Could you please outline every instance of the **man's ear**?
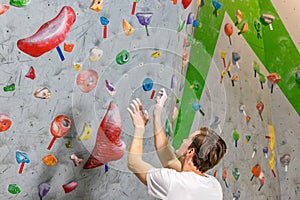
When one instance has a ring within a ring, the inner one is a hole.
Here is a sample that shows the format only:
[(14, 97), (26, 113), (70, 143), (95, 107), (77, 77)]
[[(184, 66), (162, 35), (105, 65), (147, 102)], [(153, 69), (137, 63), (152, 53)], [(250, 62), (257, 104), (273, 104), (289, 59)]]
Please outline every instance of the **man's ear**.
[(195, 149), (193, 148), (191, 148), (187, 150), (187, 156), (190, 156), (188, 155), (193, 156), (195, 153)]

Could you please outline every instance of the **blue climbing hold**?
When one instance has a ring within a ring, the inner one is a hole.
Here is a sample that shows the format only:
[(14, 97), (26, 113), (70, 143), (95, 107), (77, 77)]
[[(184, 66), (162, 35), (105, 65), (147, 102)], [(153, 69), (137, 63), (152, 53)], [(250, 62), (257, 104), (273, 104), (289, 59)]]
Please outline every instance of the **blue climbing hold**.
[(146, 91), (150, 91), (153, 87), (153, 83), (152, 79), (148, 78), (146, 78), (145, 80), (144, 78), (143, 85), (143, 89)]

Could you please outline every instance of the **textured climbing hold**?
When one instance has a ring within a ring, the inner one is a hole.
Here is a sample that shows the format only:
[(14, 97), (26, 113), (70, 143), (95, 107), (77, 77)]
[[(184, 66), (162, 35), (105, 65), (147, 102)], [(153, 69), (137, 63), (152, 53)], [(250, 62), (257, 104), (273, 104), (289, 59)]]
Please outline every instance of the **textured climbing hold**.
[(226, 178), (227, 180), (227, 171), (225, 167), (223, 170), (222, 178), (225, 183), (225, 185), (228, 189), (228, 184)]
[(169, 119), (167, 118), (165, 122), (165, 129), (164, 127), (165, 134), (171, 136), (172, 134), (172, 126)]
[(194, 20), (192, 25), (193, 27), (197, 27), (199, 24), (199, 20)]
[(270, 24), (269, 25), (270, 30), (273, 30), (272, 22), (276, 19), (275, 18), (273, 15), (269, 14), (263, 14), (262, 13), (261, 18), (266, 24)]
[(89, 59), (91, 62), (95, 62), (100, 60), (103, 55), (103, 50), (100, 49), (96, 47), (92, 48), (89, 52)]
[(257, 73), (260, 74), (260, 68), (259, 64), (255, 61), (253, 63), (254, 76), (255, 78)]
[(30, 160), (27, 154), (23, 152), (17, 151), (16, 154), (16, 160), (18, 164), (21, 164), (19, 171), (19, 174), (22, 174), (24, 166), (25, 166), (25, 163), (30, 163)]
[(239, 177), (240, 177), (240, 173), (238, 168), (235, 168), (232, 170), (232, 174), (235, 180), (238, 181)]
[(261, 172), (261, 166), (258, 164), (257, 164), (253, 166), (251, 170), (252, 174), (253, 174), (250, 180), (251, 182), (255, 176), (256, 177), (258, 178)]
[(177, 31), (180, 32), (182, 31), (186, 22), (186, 20), (184, 20), (180, 22), (178, 26)]
[(126, 22), (128, 21), (124, 19), (123, 18), (122, 23), (123, 30), (126, 36), (130, 36), (134, 31), (135, 30), (131, 24), (128, 23), (130, 22)]
[(116, 93), (115, 87), (107, 80), (105, 80), (105, 87), (107, 92), (112, 96)]
[(109, 23), (109, 19), (103, 16), (101, 16), (100, 19), (101, 26), (102, 24), (104, 28), (103, 33), (103, 38), (107, 38), (107, 26)]
[(78, 183), (74, 181), (71, 182), (63, 185), (62, 186), (63, 188), (65, 193), (68, 193), (76, 189), (78, 185)]
[(232, 52), (232, 64), (237, 66), (239, 70), (240, 68), (240, 66), (239, 66), (238, 62), (241, 58), (239, 53), (235, 52)]
[(263, 121), (262, 114), (262, 113), (264, 109), (264, 105), (260, 100), (256, 105), (256, 109), (258, 110), (261, 120), (262, 121)]
[(8, 187), (8, 192), (12, 194), (17, 194), (21, 192), (21, 190), (17, 184), (9, 184)]
[(31, 66), (29, 70), (25, 76), (27, 78), (34, 80), (36, 77), (34, 68)]
[(34, 97), (42, 99), (49, 99), (51, 96), (51, 91), (46, 87), (40, 87), (42, 88), (38, 88), (35, 90), (33, 96), (34, 94)]
[(56, 17), (49, 21), (45, 23), (40, 27), (38, 31), (31, 36), (17, 41), (17, 45), (20, 50), (29, 55), (34, 57), (38, 57), (51, 50), (59, 46), (60, 43), (64, 41), (72, 26), (76, 19), (76, 15), (73, 9), (68, 6), (64, 6)]
[(150, 91), (153, 87), (153, 83), (152, 79), (149, 78), (145, 78), (142, 84), (142, 86), (145, 92), (146, 91)]
[(82, 132), (80, 136), (78, 138), (79, 141), (85, 140), (89, 140), (91, 136), (92, 130), (91, 124), (85, 122), (83, 128)]
[(47, 195), (51, 188), (51, 186), (47, 183), (42, 183), (40, 185), (39, 183), (38, 189), (39, 191), (39, 195), (40, 199), (41, 199)]
[(236, 13), (236, 17), (237, 21), (236, 21), (235, 25), (239, 25), (237, 24), (241, 23), (242, 19), (243, 16), (241, 11), (239, 10), (237, 10)]
[(227, 35), (229, 39), (230, 45), (232, 45), (231, 38), (232, 33), (233, 35), (233, 27), (232, 23), (226, 23), (224, 27), (225, 34)]
[(233, 132), (233, 138), (235, 142), (235, 147), (237, 147), (238, 141), (240, 137), (239, 133), (235, 130)]
[(261, 85), (261, 89), (263, 89), (263, 85), (266, 81), (266, 79), (265, 75), (264, 75), (260, 73), (259, 74), (259, 80)]
[(68, 43), (64, 43), (64, 51), (68, 52), (72, 52), (73, 48), (74, 48), (74, 44)]
[(93, 1), (90, 6), (89, 8), (94, 11), (99, 12), (103, 9), (103, 0), (93, 0)]
[(159, 58), (161, 56), (161, 52), (159, 51), (157, 51), (153, 53), (152, 52), (151, 57), (155, 58)]
[(278, 83), (280, 80), (280, 78), (278, 74), (276, 73), (272, 73), (268, 75), (267, 74), (267, 78), (270, 82), (271, 84), (271, 93), (273, 93), (273, 89), (274, 85)]
[(236, 75), (234, 75), (231, 79), (233, 88), (235, 85), (235, 83), (234, 82), (238, 80), (238, 76)]
[(76, 78), (76, 83), (79, 89), (84, 93), (88, 93), (94, 89), (97, 85), (98, 81), (98, 73), (96, 71), (92, 70), (84, 70), (79, 73)]
[(242, 26), (242, 29), (238, 32), (238, 36), (239, 35), (248, 31), (248, 23), (244, 23)]
[(122, 50), (121, 52), (117, 54), (116, 59), (117, 64), (122, 65), (126, 64), (129, 60), (130, 59), (130, 55), (128, 51), (126, 50)]
[(81, 68), (81, 64), (79, 63), (73, 63), (73, 68), (77, 71), (79, 71)]
[(0, 132), (2, 132), (6, 131), (10, 128), (12, 124), (12, 120), (5, 114), (1, 114), (0, 112)]
[(74, 154), (73, 153), (70, 157), (70, 158), (73, 162), (75, 166), (76, 167), (80, 165), (83, 161), (83, 159), (79, 158)]
[(42, 158), (42, 162), (43, 161), (45, 165), (49, 166), (53, 166), (53, 165), (57, 164), (58, 160), (57, 159), (53, 154), (50, 154)]
[(284, 166), (285, 170), (286, 173), (288, 171), (288, 167), (290, 163), (291, 159), (291, 155), (289, 154), (284, 154), (281, 158), (280, 156), (280, 161), (283, 166)]
[(72, 146), (72, 145), (71, 141), (67, 141), (65, 144), (66, 148), (71, 148)]
[(4, 14), (10, 7), (9, 5), (1, 4), (0, 5), (0, 15)]
[(136, 13), (136, 17), (138, 18), (139, 23), (143, 26), (145, 26), (147, 36), (149, 36), (148, 25), (150, 24), (152, 17), (153, 13), (147, 12), (145, 13)]
[(30, 2), (30, 0), (10, 0), (10, 5), (17, 7), (23, 7), (27, 6)]
[(268, 147), (266, 146), (267, 147), (263, 147), (263, 153), (265, 156), (266, 159), (268, 155)]
[(212, 4), (214, 8), (213, 14), (217, 17), (218, 13), (217, 13), (220, 8), (221, 10), (222, 6), (222, 4), (218, 1), (220, 0), (212, 0)]
[(15, 83), (11, 83), (13, 84), (8, 85), (3, 88), (4, 92), (10, 92), (15, 90)]
[(63, 137), (70, 129), (72, 125), (71, 119), (68, 117), (64, 115), (60, 115), (56, 117), (55, 118), (52, 122), (50, 127), (50, 131), (53, 137), (47, 149), (50, 150), (56, 139), (59, 138)]
[(246, 144), (250, 141), (251, 137), (250, 135), (246, 135), (245, 138), (244, 144)]
[(115, 103), (110, 102), (109, 106), (105, 115), (101, 122), (100, 126), (99, 126), (96, 140), (95, 145), (91, 154), (89, 158), (85, 164), (83, 168), (88, 169), (95, 168), (104, 164), (110, 161), (117, 160), (121, 159), (124, 154), (126, 147), (125, 143), (120, 140), (120, 136), (122, 128), (122, 121), (119, 110)]
[(188, 25), (193, 23), (194, 19), (194, 15), (191, 11), (188, 15), (186, 23)]
[(191, 4), (192, 0), (182, 0), (182, 4), (184, 9), (188, 9), (186, 8)]

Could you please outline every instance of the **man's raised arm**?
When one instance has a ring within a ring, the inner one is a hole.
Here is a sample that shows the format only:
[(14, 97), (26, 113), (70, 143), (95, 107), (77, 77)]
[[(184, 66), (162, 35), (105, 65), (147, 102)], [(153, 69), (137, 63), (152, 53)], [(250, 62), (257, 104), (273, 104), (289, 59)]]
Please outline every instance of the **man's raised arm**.
[(181, 171), (181, 164), (179, 160), (176, 157), (166, 137), (161, 121), (161, 116), (163, 111), (163, 107), (165, 102), (167, 98), (167, 96), (166, 92), (164, 88), (162, 88), (159, 93), (160, 93), (160, 96), (157, 96), (156, 101), (153, 112), (153, 117), (154, 137), (154, 141), (157, 154), (164, 168), (165, 167), (174, 169), (177, 171)]

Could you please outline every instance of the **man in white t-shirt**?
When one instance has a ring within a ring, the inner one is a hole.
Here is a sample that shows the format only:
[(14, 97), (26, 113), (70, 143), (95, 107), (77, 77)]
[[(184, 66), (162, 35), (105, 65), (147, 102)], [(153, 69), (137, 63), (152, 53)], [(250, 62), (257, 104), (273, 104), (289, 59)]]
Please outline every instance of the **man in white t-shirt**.
[(187, 138), (176, 152), (179, 159), (177, 159), (165, 135), (161, 122), (161, 117), (164, 104), (167, 98), (165, 90), (161, 88), (160, 95), (156, 99), (153, 113), (154, 139), (155, 147), (159, 158), (164, 168), (155, 168), (148, 163), (142, 160), (143, 148), (143, 137), (146, 125), (149, 119), (147, 111), (143, 111), (142, 104), (139, 99), (133, 100), (128, 111), (132, 119), (134, 127), (134, 134), (128, 155), (128, 167), (148, 188), (149, 194), (159, 199), (180, 200), (223, 200), (222, 188), (216, 178), (204, 173), (217, 165), (226, 152), (226, 144), (222, 138), (209, 128), (203, 127), (196, 131)]

